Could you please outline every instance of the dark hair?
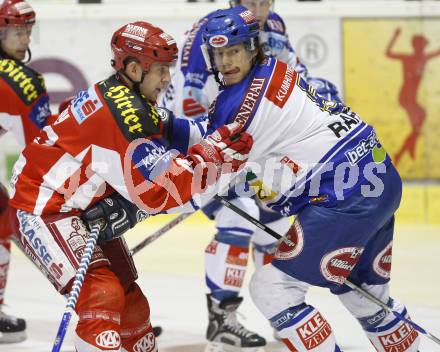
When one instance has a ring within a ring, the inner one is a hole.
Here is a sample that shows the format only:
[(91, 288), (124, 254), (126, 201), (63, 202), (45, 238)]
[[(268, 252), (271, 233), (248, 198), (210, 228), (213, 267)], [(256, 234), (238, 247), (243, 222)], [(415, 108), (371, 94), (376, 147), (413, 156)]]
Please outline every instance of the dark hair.
[(255, 59), (255, 64), (262, 64), (267, 58), (267, 57), (264, 53), (264, 51), (259, 39), (260, 38), (256, 38), (255, 40), (255, 44), (257, 52)]

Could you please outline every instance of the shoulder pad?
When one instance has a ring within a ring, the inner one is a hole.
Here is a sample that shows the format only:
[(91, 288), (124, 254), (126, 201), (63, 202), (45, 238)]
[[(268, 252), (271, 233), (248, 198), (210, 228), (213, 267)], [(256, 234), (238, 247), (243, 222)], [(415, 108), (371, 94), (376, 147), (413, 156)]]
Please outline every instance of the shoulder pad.
[(41, 95), (46, 94), (46, 89), (44, 80), (41, 74), (38, 73), (29, 67), (17, 60), (7, 59), (0, 59), (0, 75), (5, 81), (15, 92), (25, 105), (30, 105), (38, 99), (39, 99)]
[(160, 117), (155, 107), (149, 102), (139, 96), (113, 76), (108, 79), (98, 84), (98, 88), (106, 104), (111, 112), (121, 131), (127, 140), (131, 141), (140, 138), (148, 137), (160, 134)]

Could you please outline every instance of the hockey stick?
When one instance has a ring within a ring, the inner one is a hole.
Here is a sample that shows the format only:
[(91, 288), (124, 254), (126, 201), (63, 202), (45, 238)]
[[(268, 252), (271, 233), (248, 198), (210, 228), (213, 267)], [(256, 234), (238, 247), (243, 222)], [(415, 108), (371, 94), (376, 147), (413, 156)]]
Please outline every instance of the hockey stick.
[(52, 352), (59, 352), (63, 343), (72, 314), (75, 308), (86, 273), (96, 244), (100, 229), (99, 226), (93, 226), (88, 239), (75, 276), (72, 288), (69, 294), (67, 304), (61, 321), (57, 333), (55, 341), (53, 345)]
[[(349, 287), (387, 311), (387, 312), (391, 313), (397, 318), (413, 327), (414, 329), (423, 334), (428, 338), (440, 345), (440, 339), (435, 336), (424, 329), (420, 326), (404, 316), (400, 313), (394, 310), (387, 304), (383, 302), (365, 290), (346, 279), (345, 284)], [(220, 202), (225, 206), (238, 214), (259, 228), (263, 230), (278, 240), (282, 239), (282, 236), (244, 211), (233, 204), (226, 199), (218, 195), (215, 195), (214, 198)]]
[(424, 329), (420, 326), (396, 311), (395, 311), (387, 304), (383, 302), (379, 299), (367, 291), (356, 285), (347, 279), (344, 284), (356, 291), (363, 296), (376, 304), (387, 311), (387, 312), (391, 313), (397, 318), (412, 326), (416, 330), (424, 335), (439, 345), (440, 345), (440, 339), (434, 335)]
[(176, 217), (149, 236), (142, 241), (130, 250), (132, 256), (154, 241), (160, 237), (171, 229), (191, 215), (195, 213), (194, 212), (192, 213), (183, 213)]

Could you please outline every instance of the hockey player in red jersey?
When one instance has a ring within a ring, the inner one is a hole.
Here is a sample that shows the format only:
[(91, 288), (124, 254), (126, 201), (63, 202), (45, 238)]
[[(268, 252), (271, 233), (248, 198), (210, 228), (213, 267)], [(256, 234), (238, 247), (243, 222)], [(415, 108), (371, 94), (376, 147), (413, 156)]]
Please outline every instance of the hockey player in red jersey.
[[(61, 113), (56, 122), (45, 128), (38, 138), (26, 147), (15, 166), (12, 182), (14, 187), (10, 205), (13, 209), (11, 216), (22, 247), (61, 294), (69, 290), (89, 233), (79, 216), (86, 209), (101, 200), (110, 207), (123, 203), (126, 210), (133, 202), (143, 210), (133, 205), (127, 215), (139, 219), (145, 212), (156, 213), (187, 202), (193, 194), (202, 192), (223, 173), (237, 171), (246, 160), (252, 144), (252, 137), (246, 133), (236, 134), (234, 124), (221, 127), (205, 139), (190, 148), (185, 156), (167, 148), (173, 145), (173, 117), (164, 110), (158, 110), (153, 105), (159, 93), (170, 80), (169, 67), (176, 57), (177, 49), (174, 39), (160, 29), (146, 22), (134, 22), (123, 26), (115, 32), (111, 40), (113, 56), (112, 65), (116, 73), (107, 79), (76, 95), (69, 107)], [(158, 351), (150, 322), (150, 311), (148, 301), (136, 283), (137, 273), (123, 238), (120, 237), (96, 247), (76, 307), (79, 320), (76, 327), (75, 344), (77, 352), (114, 351)]]
[[(7, 131), (11, 131), (19, 144), (23, 146), (31, 142), (39, 132), (41, 128), (45, 126), (50, 115), (49, 100), (47, 95), (43, 77), (25, 64), (25, 59), (29, 60), (31, 56), (29, 46), (32, 29), (35, 22), (36, 14), (30, 5), (24, 1), (18, 0), (6, 0), (0, 4), (0, 135)], [(2, 311), (2, 307), (9, 265), (10, 253), (10, 242), (12, 233), (7, 212), (8, 193), (5, 187), (0, 184), (0, 343), (7, 343), (20, 342), (26, 338), (25, 330), (27, 325), (24, 320), (7, 315)]]

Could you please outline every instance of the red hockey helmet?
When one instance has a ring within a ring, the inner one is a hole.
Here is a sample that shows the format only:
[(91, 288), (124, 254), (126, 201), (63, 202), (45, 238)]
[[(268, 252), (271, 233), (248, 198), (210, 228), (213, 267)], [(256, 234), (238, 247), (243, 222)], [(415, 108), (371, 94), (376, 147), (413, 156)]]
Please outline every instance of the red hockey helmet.
[(20, 0), (3, 0), (5, 1), (0, 0), (0, 28), (11, 26), (18, 26), (33, 25), (35, 22), (36, 14), (33, 9), (26, 1)]
[(178, 50), (174, 38), (159, 28), (152, 25), (146, 22), (140, 21), (127, 24), (116, 31), (113, 35), (111, 42), (111, 47), (113, 54), (112, 66), (117, 70), (124, 70), (127, 58), (133, 58), (139, 61), (142, 66), (144, 71), (148, 71), (150, 66), (154, 62), (173, 62), (177, 57)]

